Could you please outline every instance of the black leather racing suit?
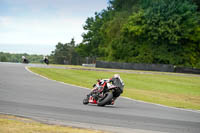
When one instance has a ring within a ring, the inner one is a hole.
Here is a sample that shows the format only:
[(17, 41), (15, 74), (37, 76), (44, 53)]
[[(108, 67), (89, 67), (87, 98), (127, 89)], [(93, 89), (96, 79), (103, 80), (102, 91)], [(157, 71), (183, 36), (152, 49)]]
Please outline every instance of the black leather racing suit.
[(123, 93), (124, 84), (122, 80), (119, 78), (114, 78), (114, 77), (110, 79), (110, 81), (112, 84), (113, 85), (119, 88), (120, 89), (117, 89), (114, 93), (114, 97), (119, 97), (121, 93)]

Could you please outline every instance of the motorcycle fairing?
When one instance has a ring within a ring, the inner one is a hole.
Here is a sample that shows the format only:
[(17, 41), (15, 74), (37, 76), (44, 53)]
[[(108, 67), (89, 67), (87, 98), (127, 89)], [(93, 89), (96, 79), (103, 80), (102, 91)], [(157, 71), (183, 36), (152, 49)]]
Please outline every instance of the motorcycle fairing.
[(97, 104), (97, 101), (92, 97), (94, 96), (90, 96), (89, 101), (89, 103), (93, 104)]

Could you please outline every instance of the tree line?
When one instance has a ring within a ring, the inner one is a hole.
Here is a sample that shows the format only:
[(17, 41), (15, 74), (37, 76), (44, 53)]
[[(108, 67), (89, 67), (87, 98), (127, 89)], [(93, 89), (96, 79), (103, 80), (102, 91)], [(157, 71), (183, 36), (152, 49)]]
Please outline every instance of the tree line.
[(84, 63), (95, 63), (96, 58), (89, 57), (86, 55), (84, 56), (80, 55), (79, 46), (78, 44), (75, 44), (75, 41), (73, 37), (69, 43), (63, 43), (59, 42), (56, 46), (56, 49), (53, 51), (52, 52), (50, 56), (49, 55), (49, 59), (50, 63), (59, 64), (65, 64), (76, 65), (80, 65)]
[(75, 40), (73, 39), (68, 43), (63, 43), (59, 42), (56, 46), (56, 48), (49, 57), (50, 63), (63, 64), (70, 64), (79, 65), (83, 63), (95, 63), (95, 60), (111, 61), (116, 62), (146, 63), (152, 64), (169, 64), (196, 68), (200, 68), (200, 0), (109, 0), (108, 7), (100, 12), (95, 12), (94, 17), (88, 17), (85, 22), (83, 29), (86, 31), (82, 34), (83, 40), (80, 44), (75, 44)]
[(20, 54), (13, 54), (4, 52), (0, 52), (0, 62), (9, 62), (22, 63), (22, 56), (24, 56), (30, 61), (28, 62), (35, 63), (42, 63), (43, 61), (43, 55), (30, 55), (26, 53)]
[(88, 17), (83, 27), (86, 32), (82, 35), (83, 39), (82, 43), (75, 47), (75, 50), (80, 57), (94, 57), (100, 60), (108, 61), (123, 62), (145, 63), (166, 64), (181, 65), (183, 66), (196, 67), (200, 68), (200, 4), (199, 0), (110, 0), (107, 9), (105, 9), (100, 12), (96, 12), (94, 17)]

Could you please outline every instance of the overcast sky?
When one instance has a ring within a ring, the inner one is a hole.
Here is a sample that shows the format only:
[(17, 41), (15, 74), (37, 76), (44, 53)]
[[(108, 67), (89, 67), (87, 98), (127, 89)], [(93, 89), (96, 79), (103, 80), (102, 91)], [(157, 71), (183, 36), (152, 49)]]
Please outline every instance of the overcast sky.
[(22, 44), (31, 45), (35, 44), (48, 45), (55, 45), (59, 42), (65, 43), (70, 41), (74, 36), (76, 43), (80, 43), (82, 40), (81, 34), (85, 31), (82, 29), (84, 23), (85, 25), (85, 20), (89, 17), (94, 16), (95, 11), (99, 12), (107, 7), (108, 3), (106, 2), (109, 0), (0, 0), (0, 44), (8, 45), (13, 44)]

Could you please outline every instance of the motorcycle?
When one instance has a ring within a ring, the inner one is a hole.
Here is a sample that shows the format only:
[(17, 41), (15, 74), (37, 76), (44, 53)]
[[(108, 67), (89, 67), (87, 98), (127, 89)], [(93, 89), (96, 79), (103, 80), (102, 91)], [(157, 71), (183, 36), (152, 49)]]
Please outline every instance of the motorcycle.
[(49, 62), (49, 61), (46, 57), (43, 61), (44, 61), (44, 64), (45, 62), (48, 66)]
[(114, 93), (115, 93), (118, 88), (119, 90), (119, 88), (107, 82), (107, 80), (97, 80), (97, 83), (93, 85), (93, 88), (91, 92), (87, 97), (83, 99), (83, 104), (97, 104), (98, 106), (113, 105), (116, 98), (114, 97)]
[(29, 63), (28, 59), (23, 59), (22, 62), (26, 64), (28, 64)]

